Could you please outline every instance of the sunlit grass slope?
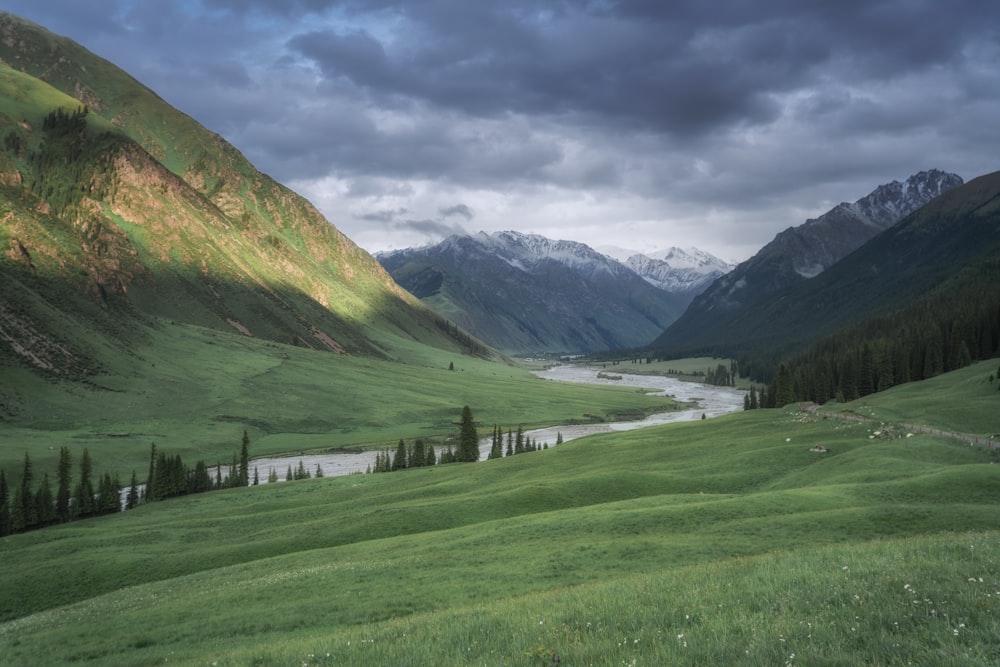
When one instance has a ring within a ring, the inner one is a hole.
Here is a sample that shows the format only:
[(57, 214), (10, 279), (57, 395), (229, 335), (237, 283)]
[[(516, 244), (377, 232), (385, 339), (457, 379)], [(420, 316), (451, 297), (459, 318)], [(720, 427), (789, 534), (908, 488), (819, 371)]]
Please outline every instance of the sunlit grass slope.
[(538, 453), (476, 464), (252, 487), (158, 503), (119, 515), (11, 537), (2, 542), (0, 649), (13, 661), (40, 656), (56, 664), (74, 659), (109, 664), (193, 664), (550, 665), (555, 654), (562, 664), (994, 664), (1000, 656), (1000, 551), (996, 520), (1000, 497), (1000, 471), (991, 452), (949, 440), (920, 435), (896, 438), (891, 430), (776, 409), (659, 428), (587, 438)]

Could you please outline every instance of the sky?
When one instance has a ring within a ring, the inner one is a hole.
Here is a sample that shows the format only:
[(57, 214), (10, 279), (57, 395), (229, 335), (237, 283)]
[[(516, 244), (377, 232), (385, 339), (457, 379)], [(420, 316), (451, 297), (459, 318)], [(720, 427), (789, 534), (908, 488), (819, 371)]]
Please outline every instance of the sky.
[(937, 167), (968, 179), (1000, 169), (1000, 6), (993, 0), (115, 0), (5, 0), (3, 8), (65, 35), (126, 70), (177, 108), (230, 141), (261, 170), (308, 198), (346, 235), (371, 252), (429, 244), (454, 233), (509, 230), (650, 252), (675, 246), (700, 248), (732, 262), (746, 260), (780, 231), (868, 193), (880, 185)]

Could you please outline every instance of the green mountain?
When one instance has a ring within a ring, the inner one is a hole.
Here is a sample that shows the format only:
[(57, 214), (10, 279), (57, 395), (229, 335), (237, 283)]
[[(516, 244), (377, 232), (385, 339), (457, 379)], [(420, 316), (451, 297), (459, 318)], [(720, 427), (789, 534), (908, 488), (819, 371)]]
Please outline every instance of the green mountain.
[(651, 347), (663, 355), (709, 352), (722, 355), (749, 356), (773, 361), (792, 352), (799, 351), (843, 329), (898, 310), (930, 296), (942, 287), (964, 291), (977, 280), (973, 267), (1000, 256), (1000, 172), (982, 176), (937, 197), (816, 276), (777, 291), (748, 308), (743, 308), (694, 338), (671, 327)]
[(488, 354), (487, 350), (401, 290), (375, 260), (344, 236), (304, 199), (255, 169), (234, 147), (169, 105), (126, 73), (74, 43), (9, 14), (0, 14), (0, 219), (0, 273), (5, 288), (0, 296), (0, 358), (5, 364), (18, 363), (58, 376), (82, 377), (112, 365), (142, 341), (145, 328), (165, 319), (314, 349), (395, 358), (400, 346), (415, 341), (454, 352)]

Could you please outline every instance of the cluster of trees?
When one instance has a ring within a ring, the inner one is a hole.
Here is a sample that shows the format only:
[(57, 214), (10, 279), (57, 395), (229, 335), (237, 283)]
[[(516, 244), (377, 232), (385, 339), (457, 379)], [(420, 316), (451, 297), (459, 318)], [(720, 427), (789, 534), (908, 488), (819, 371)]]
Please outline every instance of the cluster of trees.
[(69, 208), (78, 204), (87, 193), (97, 199), (105, 199), (113, 186), (108, 176), (113, 171), (110, 167), (115, 156), (113, 136), (108, 133), (90, 135), (87, 130), (87, 117), (90, 111), (84, 106), (70, 112), (60, 108), (50, 113), (43, 119), (42, 128), (43, 141), (36, 151), (28, 151), (27, 160), (31, 173), (28, 185), (32, 192), (46, 200), (57, 215), (61, 215)]
[[(433, 446), (421, 439), (417, 439), (413, 444), (408, 446), (401, 438), (393, 455), (387, 450), (377, 453), (375, 463), (369, 472), (389, 472), (402, 469), (432, 466), (439, 462)], [(441, 463), (448, 462), (443, 453)], [(450, 448), (446, 453), (453, 458)]]
[(768, 392), (766, 385), (759, 388), (759, 393), (756, 386), (751, 386), (750, 390), (744, 397), (744, 410), (751, 410), (764, 408), (775, 407), (772, 397)]
[(734, 386), (737, 373), (737, 365), (734, 359), (728, 368), (722, 363), (718, 364), (714, 370), (710, 369), (705, 373), (704, 382), (706, 384), (717, 386)]
[[(376, 454), (376, 463), (368, 472), (389, 472), (409, 468), (423, 467), (456, 462), (474, 462), (479, 460), (479, 438), (470, 407), (464, 406), (460, 423), (456, 449), (447, 445), (438, 457), (433, 446), (418, 438), (412, 445), (407, 445), (403, 439), (399, 441), (395, 453), (385, 450)], [(541, 446), (534, 440), (526, 437), (522, 426), (518, 426), (516, 434), (508, 428), (506, 435), (506, 450), (504, 446), (504, 433), (501, 427), (494, 425), (492, 432), (492, 444), (487, 460), (549, 448), (547, 443)], [(561, 432), (557, 437), (556, 445), (562, 443)]]
[[(506, 447), (503, 431), (499, 426), (494, 426), (491, 449), (487, 459), (500, 458), (549, 448), (547, 442), (540, 446), (535, 439), (528, 438), (524, 433), (523, 426), (519, 425), (515, 434), (509, 427), (506, 434)], [(557, 436), (556, 444), (562, 444), (562, 436), (560, 432)]]
[[(775, 407), (798, 401), (826, 402), (830, 400), (849, 401), (907, 382), (921, 380), (970, 365), (974, 361), (992, 358), (1000, 351), (1000, 261), (981, 265), (982, 274), (980, 280), (966, 280), (962, 288), (944, 290), (896, 312), (855, 325), (823, 340), (808, 350), (779, 363), (773, 379), (757, 401), (758, 407)], [(752, 408), (753, 396), (748, 395), (744, 405)]]
[(79, 480), (74, 489), (71, 478), (72, 470), (71, 454), (67, 446), (60, 449), (55, 493), (48, 472), (43, 473), (35, 489), (35, 471), (30, 457), (26, 452), (20, 482), (11, 489), (4, 471), (0, 469), (0, 536), (24, 531), (83, 518), (120, 511), (121, 507), (119, 492), (121, 486), (117, 475), (106, 473), (98, 479), (96, 489), (94, 484), (92, 463), (87, 448), (82, 452), (79, 470)]
[[(221, 465), (217, 466), (214, 480), (203, 461), (198, 461), (193, 468), (186, 466), (179, 455), (171, 456), (151, 445), (149, 472), (144, 486), (140, 484), (134, 470), (123, 502), (122, 485), (117, 474), (105, 473), (94, 483), (93, 465), (87, 448), (83, 449), (79, 466), (79, 477), (74, 488), (72, 481), (72, 457), (68, 447), (61, 447), (54, 492), (47, 472), (43, 474), (35, 489), (35, 474), (30, 456), (26, 453), (20, 482), (11, 489), (4, 472), (0, 469), (0, 536), (69, 521), (131, 509), (143, 502), (152, 502), (179, 496), (250, 484), (249, 471), (249, 435), (244, 431), (240, 454), (230, 469), (231, 473), (223, 477)], [(255, 469), (252, 484), (258, 483)], [(317, 476), (322, 476), (322, 471), (318, 469)]]

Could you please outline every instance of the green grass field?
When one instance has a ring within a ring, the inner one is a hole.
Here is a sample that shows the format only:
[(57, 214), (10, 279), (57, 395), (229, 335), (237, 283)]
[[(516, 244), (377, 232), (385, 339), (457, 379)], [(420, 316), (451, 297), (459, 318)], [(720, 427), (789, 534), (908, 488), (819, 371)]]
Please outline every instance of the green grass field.
[(612, 419), (616, 413), (645, 413), (671, 409), (670, 400), (627, 389), (563, 384), (541, 380), (522, 368), (443, 352), (415, 343), (410, 347), (396, 339), (394, 352), (407, 363), (386, 362), (367, 357), (319, 352), (186, 325), (164, 323), (161, 329), (149, 331), (150, 340), (141, 356), (120, 358), (107, 375), (94, 378), (93, 386), (67, 383), (52, 384), (28, 372), (5, 368), (4, 392), (10, 394), (17, 416), (0, 424), (0, 464), (12, 481), (19, 478), (25, 452), (29, 453), (39, 475), (47, 469), (54, 476), (60, 446), (69, 446), (77, 463), (83, 448), (87, 446), (97, 472), (116, 471), (126, 480), (134, 468), (144, 477), (151, 443), (192, 465), (201, 458), (211, 465), (230, 461), (245, 428), (250, 433), (252, 456), (262, 456), (350, 446), (374, 448), (393, 446), (400, 439), (452, 435), (464, 404), (470, 406), (476, 419), (487, 426), (547, 426), (584, 420), (585, 412)]
[[(126, 513), (9, 537), (0, 542), (0, 655), (12, 664), (116, 664), (540, 665), (615, 664), (991, 665), (1000, 660), (1000, 539), (1000, 470), (995, 453), (947, 439), (926, 436), (900, 437), (876, 423), (851, 424), (789, 410), (762, 410), (709, 420), (581, 439), (546, 451), (496, 461), (236, 489), (147, 505)], [(997, 395), (996, 382), (976, 384), (987, 363), (936, 379), (939, 408), (957, 401)], [(896, 390), (895, 410), (918, 410), (920, 392)]]

